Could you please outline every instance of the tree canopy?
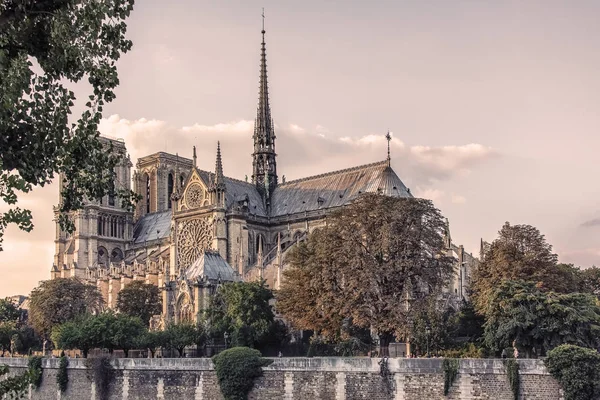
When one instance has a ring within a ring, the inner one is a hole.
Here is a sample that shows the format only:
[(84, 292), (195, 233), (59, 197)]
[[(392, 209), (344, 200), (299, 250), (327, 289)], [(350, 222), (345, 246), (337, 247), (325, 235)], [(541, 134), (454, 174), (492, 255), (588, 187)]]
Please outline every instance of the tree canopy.
[(33, 328), (39, 335), (48, 338), (54, 326), (73, 320), (78, 316), (88, 313), (97, 313), (103, 308), (104, 304), (102, 297), (97, 288), (93, 286), (85, 284), (75, 279), (69, 278), (58, 278), (43, 282), (31, 292), (30, 299), (29, 320)]
[[(0, 9), (0, 133), (0, 199), (8, 206), (8, 210), (0, 214), (0, 246), (6, 225), (13, 223), (23, 230), (29, 231), (33, 228), (31, 211), (16, 206), (19, 192), (27, 193), (35, 186), (43, 186), (52, 181), (57, 174), (64, 176), (61, 186), (62, 201), (59, 205), (61, 226), (70, 232), (75, 228), (67, 213), (81, 208), (86, 198), (97, 199), (109, 193), (120, 197), (126, 207), (130, 206), (136, 195), (116, 186), (114, 167), (124, 156), (107, 150), (98, 139), (98, 125), (102, 117), (103, 106), (115, 98), (114, 90), (119, 83), (116, 64), (121, 55), (131, 49), (133, 43), (125, 38), (127, 18), (133, 8), (134, 0), (45, 0), (37, 1), (3, 0)], [(68, 86), (85, 78), (92, 88), (80, 105), (76, 105), (76, 95)], [(84, 111), (75, 122), (70, 116), (76, 106), (84, 106)]]
[(353, 203), (341, 209), (327, 219), (327, 225), (312, 232), (307, 241), (300, 244), (290, 251), (287, 260), (291, 267), (285, 271), (283, 285), (277, 296), (277, 308), (296, 328), (314, 330), (325, 337), (336, 338), (340, 334), (344, 321), (350, 320), (354, 326), (373, 329), (378, 333), (383, 348), (393, 336), (406, 337), (409, 333), (410, 316), (418, 308), (425, 305), (428, 296), (437, 294), (443, 285), (447, 283), (453, 269), (453, 259), (444, 254), (443, 234), (446, 224), (440, 213), (429, 200), (408, 198), (396, 198), (373, 194), (364, 194)]
[(127, 285), (118, 293), (117, 302), (117, 309), (121, 312), (131, 316), (140, 318), (147, 327), (153, 315), (161, 314), (162, 310), (162, 302), (160, 296), (160, 291), (156, 285), (148, 284), (141, 281), (133, 281)]
[(484, 255), (478, 267), (474, 269), (472, 277), (472, 298), (477, 311), (483, 314), (488, 305), (493, 291), (505, 280), (523, 280), (533, 282), (544, 290), (550, 290), (563, 293), (567, 293), (578, 289), (578, 270), (571, 265), (557, 264), (557, 255), (552, 252), (552, 246), (546, 242), (545, 238), (536, 227), (528, 225), (511, 225), (507, 222), (499, 232), (499, 237), (491, 243), (490, 247)]
[(595, 297), (589, 294), (579, 293), (564, 294), (553, 292), (543, 291), (532, 282), (520, 281), (504, 281), (494, 291), (490, 299), (490, 304), (487, 309), (484, 335), (486, 344), (491, 349), (496, 351), (511, 346), (514, 340), (517, 347), (525, 350), (527, 356), (531, 356), (533, 348), (540, 349), (545, 352), (561, 344), (570, 344), (587, 347), (596, 348), (600, 340), (600, 307), (597, 306)]
[(0, 322), (17, 322), (21, 314), (21, 312), (14, 304), (11, 300), (7, 298), (8, 299), (0, 299)]

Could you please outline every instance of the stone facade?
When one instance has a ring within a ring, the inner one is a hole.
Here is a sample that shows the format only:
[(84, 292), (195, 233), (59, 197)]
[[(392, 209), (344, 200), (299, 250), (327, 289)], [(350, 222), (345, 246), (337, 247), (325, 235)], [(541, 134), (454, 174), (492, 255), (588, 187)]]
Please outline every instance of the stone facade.
[[(481, 359), (461, 359), (458, 375), (447, 397), (443, 395), (444, 378), (441, 367), (442, 359), (388, 359), (390, 375), (384, 379), (380, 374), (379, 359), (361, 358), (283, 358), (274, 360), (273, 364), (264, 368), (264, 376), (255, 380), (255, 386), (249, 396), (250, 400), (305, 400), (309, 399), (330, 400), (424, 400), (437, 399), (466, 400), (514, 400), (501, 360)], [(210, 359), (114, 359), (113, 364), (116, 371), (109, 399), (138, 400), (163, 399), (223, 400)], [(59, 359), (46, 359), (43, 364), (44, 373), (41, 387), (31, 391), (30, 399), (48, 400), (61, 399), (96, 399), (94, 385), (87, 376), (83, 359), (70, 359), (68, 391), (58, 394), (55, 377)], [(521, 378), (521, 399), (534, 400), (562, 400), (561, 391), (558, 384), (547, 372), (541, 360), (520, 360)], [(26, 368), (27, 359), (0, 358), (0, 364), (9, 364), (12, 373), (18, 373)]]

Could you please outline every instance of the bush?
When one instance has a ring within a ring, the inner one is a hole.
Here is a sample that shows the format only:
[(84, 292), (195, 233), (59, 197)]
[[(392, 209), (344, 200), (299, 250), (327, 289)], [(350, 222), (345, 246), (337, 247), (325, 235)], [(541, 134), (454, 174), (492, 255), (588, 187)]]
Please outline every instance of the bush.
[(442, 363), (442, 367), (444, 374), (444, 395), (447, 396), (451, 387), (455, 380), (458, 373), (459, 367), (459, 362), (457, 359), (453, 359), (445, 358)]
[(561, 345), (547, 353), (547, 357), (544, 362), (550, 373), (560, 384), (564, 392), (565, 400), (582, 400), (597, 399), (600, 395), (600, 356), (597, 351), (572, 345)]
[(248, 395), (254, 384), (254, 379), (262, 375), (262, 367), (270, 364), (273, 361), (262, 358), (260, 351), (244, 347), (235, 347), (222, 352), (212, 358), (221, 390), (225, 400), (246, 400)]
[(97, 392), (100, 400), (107, 400), (109, 396), (110, 385), (114, 378), (114, 371), (112, 366), (108, 357), (100, 357), (96, 358), (90, 358), (86, 360), (86, 365), (88, 369), (88, 378), (95, 383)]
[(41, 385), (43, 373), (42, 366), (42, 357), (38, 356), (34, 356), (29, 358), (28, 365), (28, 371), (30, 383), (34, 388), (38, 388)]
[(65, 392), (67, 388), (68, 384), (68, 372), (67, 368), (69, 363), (67, 357), (63, 354), (60, 358), (59, 364), (59, 368), (57, 374), (56, 379), (58, 387), (61, 392)]

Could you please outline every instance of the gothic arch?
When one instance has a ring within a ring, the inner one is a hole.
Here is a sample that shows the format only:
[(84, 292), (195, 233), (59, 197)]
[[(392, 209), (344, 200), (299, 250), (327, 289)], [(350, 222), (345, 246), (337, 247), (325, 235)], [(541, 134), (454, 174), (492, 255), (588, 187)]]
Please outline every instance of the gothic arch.
[(148, 172), (145, 172), (142, 177), (142, 178), (144, 185), (145, 210), (145, 213), (150, 213), (151, 191), (151, 183), (150, 176)]
[(123, 253), (120, 248), (114, 248), (111, 253), (110, 260), (113, 263), (117, 263), (123, 260)]
[(194, 323), (193, 319), (194, 309), (192, 301), (190, 295), (187, 293), (182, 293), (179, 297), (177, 303), (177, 313), (178, 323)]
[(105, 247), (99, 246), (98, 249), (98, 254), (97, 252), (98, 260), (97, 260), (99, 267), (100, 265), (108, 268), (109, 264), (109, 254)]

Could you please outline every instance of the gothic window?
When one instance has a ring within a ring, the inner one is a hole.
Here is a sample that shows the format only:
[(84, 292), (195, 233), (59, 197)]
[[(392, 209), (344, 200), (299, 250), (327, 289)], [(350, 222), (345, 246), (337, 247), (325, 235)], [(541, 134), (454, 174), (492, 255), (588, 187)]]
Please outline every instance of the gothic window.
[(185, 220), (180, 224), (177, 233), (178, 263), (181, 268), (186, 268), (199, 258), (203, 251), (211, 248), (213, 238), (211, 225), (208, 220), (204, 219)]
[(172, 207), (171, 195), (172, 195), (174, 187), (174, 178), (173, 173), (169, 173), (168, 178), (168, 193), (167, 200), (168, 204), (168, 208), (171, 209)]
[(147, 175), (149, 174), (145, 174), (146, 180), (146, 213), (150, 213), (150, 177)]
[(119, 261), (123, 260), (123, 255), (122, 251), (118, 248), (114, 248), (111, 254), (111, 262), (116, 263), (121, 262)]
[(98, 250), (98, 265), (106, 267), (108, 267), (108, 254), (107, 250), (103, 247), (99, 247)]

